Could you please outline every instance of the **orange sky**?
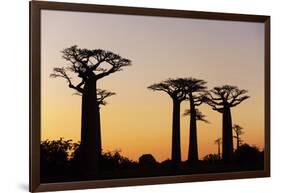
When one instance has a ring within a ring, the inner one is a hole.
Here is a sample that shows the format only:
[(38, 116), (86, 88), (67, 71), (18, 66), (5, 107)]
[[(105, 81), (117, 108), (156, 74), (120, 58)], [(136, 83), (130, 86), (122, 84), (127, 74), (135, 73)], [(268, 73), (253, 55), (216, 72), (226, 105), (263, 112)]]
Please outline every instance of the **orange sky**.
[[(41, 140), (62, 138), (80, 140), (81, 97), (74, 94), (63, 79), (51, 79), (49, 75), (54, 67), (61, 67), (67, 64), (62, 58), (60, 52), (64, 48), (74, 45), (84, 48), (94, 49), (99, 48), (112, 51), (132, 60), (132, 66), (105, 78), (98, 82), (99, 88), (108, 89), (118, 94), (108, 99), (108, 105), (102, 107), (101, 112), (103, 150), (110, 150), (121, 149), (124, 155), (136, 161), (141, 154), (150, 153), (159, 161), (170, 158), (171, 142), (172, 101), (165, 93), (149, 91), (147, 86), (168, 78), (185, 77), (192, 77), (206, 80), (209, 88), (226, 84), (236, 85), (240, 88), (248, 89), (251, 98), (232, 109), (233, 122), (245, 128), (245, 133), (242, 137), (245, 142), (263, 148), (264, 144), (264, 49), (264, 25), (258, 23), (202, 20), (159, 17), (135, 16), (42, 10), (41, 37), (41, 83), (42, 87), (41, 132)], [(198, 123), (198, 131), (199, 153), (200, 158), (207, 154), (217, 152), (217, 147), (214, 143), (215, 139), (221, 136), (221, 114), (211, 110), (209, 106), (203, 104), (199, 108), (211, 123)], [(189, 124), (189, 117), (181, 117), (181, 137), (182, 161), (187, 159)], [(188, 101), (181, 104), (182, 112), (188, 108)], [(73, 81), (78, 81), (73, 73)]]

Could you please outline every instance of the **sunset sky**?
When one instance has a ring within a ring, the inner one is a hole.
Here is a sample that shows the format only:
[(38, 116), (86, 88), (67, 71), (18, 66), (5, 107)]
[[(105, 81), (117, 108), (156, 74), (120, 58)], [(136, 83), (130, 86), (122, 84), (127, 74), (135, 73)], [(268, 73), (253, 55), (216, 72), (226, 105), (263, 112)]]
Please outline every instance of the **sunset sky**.
[[(232, 109), (232, 119), (234, 124), (238, 124), (246, 129), (242, 138), (247, 144), (255, 145), (261, 149), (264, 147), (264, 24), (260, 23), (238, 22), (143, 16), (136, 16), (60, 11), (42, 10), (41, 15), (41, 105), (41, 140), (64, 138), (76, 141), (80, 140), (81, 118), (81, 97), (73, 94), (75, 90), (68, 88), (66, 80), (49, 78), (53, 68), (66, 66), (67, 62), (62, 57), (62, 50), (73, 45), (77, 45), (82, 48), (109, 50), (131, 60), (133, 65), (106, 77), (98, 82), (98, 87), (116, 92), (116, 96), (107, 99), (108, 105), (101, 107), (102, 141), (103, 151), (121, 149), (123, 155), (137, 161), (142, 154), (151, 153), (159, 162), (170, 158), (171, 150), (172, 101), (166, 93), (148, 91), (147, 86), (169, 78), (186, 77), (192, 77), (206, 80), (209, 88), (226, 84), (235, 85), (242, 89), (248, 89), (250, 98)], [(222, 135), (222, 115), (204, 104), (198, 108), (206, 115), (211, 124), (198, 122), (198, 132), (199, 154), (200, 158), (210, 153), (217, 153), (217, 147), (213, 141)], [(189, 117), (181, 117), (181, 142), (182, 160), (187, 160), (189, 125)], [(189, 102), (183, 102), (181, 106), (182, 113), (188, 106)], [(74, 74), (71, 74), (74, 82), (78, 82)]]

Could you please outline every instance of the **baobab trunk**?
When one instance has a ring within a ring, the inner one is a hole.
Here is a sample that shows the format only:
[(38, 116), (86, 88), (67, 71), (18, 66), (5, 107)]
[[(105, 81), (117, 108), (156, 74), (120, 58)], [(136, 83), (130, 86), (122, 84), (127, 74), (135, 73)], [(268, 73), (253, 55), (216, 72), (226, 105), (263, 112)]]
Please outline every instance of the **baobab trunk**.
[(81, 133), (80, 156), (80, 167), (83, 173), (87, 175), (94, 175), (98, 173), (99, 163), (99, 145), (100, 141), (99, 126), (99, 109), (96, 92), (97, 91), (96, 84), (96, 80), (87, 80), (84, 86), (84, 91), (82, 95), (82, 119), (81, 117), (82, 124)]
[(225, 162), (229, 162), (233, 160), (233, 140), (232, 127), (232, 123), (230, 107), (224, 107), (223, 114), (223, 138), (222, 140), (223, 144), (222, 157)]
[(177, 166), (179, 162), (180, 164), (181, 159), (181, 155), (180, 140), (180, 101), (174, 100), (173, 101), (173, 112), (172, 129), (172, 161), (174, 165), (175, 166)]
[(194, 103), (192, 98), (190, 98), (190, 126), (189, 143), (188, 160), (190, 163), (198, 161), (198, 152), (197, 135), (197, 129), (196, 116), (196, 112), (195, 107), (193, 103)]

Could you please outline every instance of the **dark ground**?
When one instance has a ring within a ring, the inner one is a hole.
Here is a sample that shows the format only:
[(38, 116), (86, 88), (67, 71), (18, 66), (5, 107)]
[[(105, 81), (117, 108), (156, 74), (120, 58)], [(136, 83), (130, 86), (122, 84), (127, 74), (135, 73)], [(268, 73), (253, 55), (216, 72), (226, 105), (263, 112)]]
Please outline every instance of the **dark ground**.
[(42, 151), (41, 156), (41, 183), (64, 182), (90, 180), (96, 180), (128, 178), (151, 177), (161, 176), (182, 175), (213, 173), (248, 171), (263, 170), (264, 165), (263, 152), (261, 152), (256, 148), (245, 144), (240, 147), (240, 150), (235, 152), (235, 157), (233, 163), (225, 163), (221, 160), (218, 160), (217, 155), (211, 154), (207, 156), (202, 160), (192, 164), (187, 162), (182, 162), (176, 167), (173, 166), (170, 160), (168, 160), (158, 163), (151, 154), (146, 154), (140, 157), (138, 162), (133, 161), (121, 155), (120, 152), (108, 152), (103, 154), (99, 172), (88, 176), (80, 172), (74, 159), (67, 159), (63, 156), (62, 152), (54, 154), (55, 153), (50, 154)]

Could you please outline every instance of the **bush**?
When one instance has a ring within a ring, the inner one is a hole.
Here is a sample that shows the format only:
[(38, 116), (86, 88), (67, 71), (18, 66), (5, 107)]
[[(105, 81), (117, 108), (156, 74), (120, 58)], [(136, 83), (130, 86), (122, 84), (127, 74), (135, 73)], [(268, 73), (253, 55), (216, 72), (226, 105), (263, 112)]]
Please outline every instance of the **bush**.
[(238, 163), (247, 164), (257, 164), (263, 162), (263, 152), (260, 152), (258, 148), (254, 146), (251, 146), (247, 144), (244, 144), (240, 146), (238, 150), (236, 150), (235, 155), (236, 160)]
[(212, 163), (220, 161), (220, 159), (218, 155), (219, 154), (210, 154), (206, 155), (203, 159), (203, 161), (209, 162)]
[(101, 158), (101, 166), (102, 170), (108, 170), (125, 169), (133, 168), (137, 167), (137, 163), (133, 161), (128, 158), (121, 155), (121, 151), (115, 150), (117, 151), (111, 151), (113, 152), (107, 151), (108, 152), (103, 152)]
[(157, 163), (154, 157), (150, 154), (146, 154), (142, 155), (139, 159), (139, 166), (142, 168), (154, 168), (157, 164)]
[(173, 162), (169, 159), (162, 161), (160, 164), (161, 167), (164, 168), (172, 168), (173, 164)]
[(72, 140), (65, 140), (62, 138), (58, 139), (60, 140), (51, 140), (53, 141), (48, 140), (42, 141), (40, 145), (40, 164), (42, 175), (52, 175), (56, 174), (58, 175), (62, 175), (67, 172), (67, 171), (70, 167), (70, 160), (72, 157), (72, 153), (77, 147), (76, 143), (73, 143)]

